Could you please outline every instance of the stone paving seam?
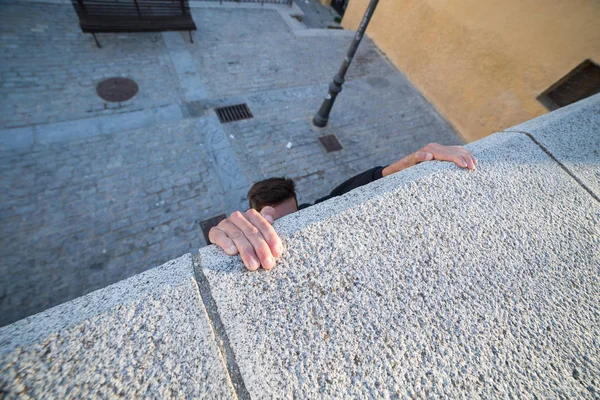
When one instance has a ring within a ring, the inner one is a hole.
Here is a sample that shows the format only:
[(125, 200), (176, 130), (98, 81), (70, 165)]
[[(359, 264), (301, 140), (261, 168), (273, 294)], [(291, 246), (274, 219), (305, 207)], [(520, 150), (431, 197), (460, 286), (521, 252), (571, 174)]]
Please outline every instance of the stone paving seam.
[(531, 134), (527, 132), (514, 130), (506, 130), (502, 132), (520, 133), (528, 137), (543, 151), (555, 162), (573, 179), (598, 202), (600, 203), (600, 198), (583, 182), (570, 170), (560, 161), (543, 145)]
[(193, 263), (194, 274), (200, 296), (217, 344), (220, 352), (231, 384), (238, 399), (246, 400), (251, 398), (241, 374), (240, 369), (235, 357), (235, 354), (231, 345), (224, 325), (221, 319), (217, 306), (210, 289), (210, 284), (201, 269), (200, 255), (196, 255), (192, 257)]

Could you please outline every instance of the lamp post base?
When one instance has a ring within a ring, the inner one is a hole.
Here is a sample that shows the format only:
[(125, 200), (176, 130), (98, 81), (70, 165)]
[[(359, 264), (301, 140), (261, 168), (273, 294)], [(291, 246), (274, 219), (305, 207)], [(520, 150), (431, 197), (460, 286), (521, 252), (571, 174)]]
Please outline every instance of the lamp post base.
[(313, 119), (313, 124), (318, 127), (322, 128), (326, 126), (328, 122), (328, 119), (322, 118), (318, 113)]

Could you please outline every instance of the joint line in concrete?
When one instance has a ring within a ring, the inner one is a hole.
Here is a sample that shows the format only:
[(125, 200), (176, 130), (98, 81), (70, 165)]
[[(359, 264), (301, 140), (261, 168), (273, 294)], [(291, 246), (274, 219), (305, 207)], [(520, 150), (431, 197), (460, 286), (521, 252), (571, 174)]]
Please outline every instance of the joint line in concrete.
[(506, 130), (503, 132), (511, 132), (524, 134), (528, 137), (539, 147), (554, 161), (570, 176), (586, 191), (597, 201), (600, 202), (600, 198), (590, 189), (573, 173), (561, 162), (542, 144), (531, 134), (523, 131)]
[(216, 303), (211, 293), (209, 283), (201, 270), (199, 254), (193, 257), (193, 264), (195, 279), (212, 329), (215, 335), (217, 344), (225, 362), (225, 366), (237, 398), (243, 400), (252, 399), (246, 387), (244, 382), (232, 348), (229, 341), (224, 325), (220, 317)]

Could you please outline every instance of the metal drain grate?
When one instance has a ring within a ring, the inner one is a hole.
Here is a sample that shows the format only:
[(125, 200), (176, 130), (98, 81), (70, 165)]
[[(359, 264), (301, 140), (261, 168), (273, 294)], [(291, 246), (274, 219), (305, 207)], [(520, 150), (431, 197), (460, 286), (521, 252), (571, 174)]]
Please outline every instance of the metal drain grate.
[(212, 227), (217, 226), (220, 222), (226, 218), (226, 214), (222, 214), (208, 219), (200, 222), (200, 225), (205, 238), (207, 244), (210, 244), (209, 237), (209, 232)]
[(320, 137), (319, 138), (319, 139), (322, 145), (323, 145), (327, 152), (332, 152), (342, 150), (343, 148), (336, 135), (332, 134), (324, 136)]
[(246, 103), (241, 104), (223, 107), (218, 108), (215, 110), (218, 116), (221, 123), (233, 122), (236, 121), (253, 118), (252, 114)]

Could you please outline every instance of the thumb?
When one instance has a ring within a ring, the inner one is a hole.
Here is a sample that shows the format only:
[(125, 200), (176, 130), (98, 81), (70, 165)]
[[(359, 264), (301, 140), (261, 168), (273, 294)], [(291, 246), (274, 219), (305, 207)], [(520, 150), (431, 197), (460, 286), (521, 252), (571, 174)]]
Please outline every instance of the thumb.
[(273, 224), (274, 222), (275, 210), (273, 207), (267, 206), (263, 208), (260, 213), (270, 224)]

